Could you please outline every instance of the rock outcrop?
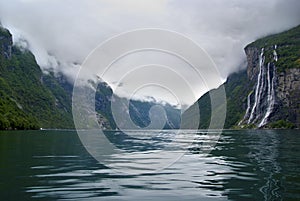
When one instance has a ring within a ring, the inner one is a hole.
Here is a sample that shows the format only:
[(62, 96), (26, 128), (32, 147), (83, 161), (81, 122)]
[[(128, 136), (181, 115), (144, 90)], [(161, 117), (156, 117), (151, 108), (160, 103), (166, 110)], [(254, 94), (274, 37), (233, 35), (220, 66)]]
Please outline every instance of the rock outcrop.
[(10, 59), (12, 54), (12, 44), (13, 46), (12, 36), (9, 31), (0, 26), (0, 51), (2, 56), (7, 59)]
[(277, 114), (274, 114), (274, 116), (273, 120), (280, 119), (284, 119), (294, 123), (297, 128), (300, 128), (300, 68), (290, 68), (292, 69), (288, 69), (283, 72), (279, 73), (277, 80), (278, 85), (276, 89), (276, 91), (278, 102), (278, 109)]

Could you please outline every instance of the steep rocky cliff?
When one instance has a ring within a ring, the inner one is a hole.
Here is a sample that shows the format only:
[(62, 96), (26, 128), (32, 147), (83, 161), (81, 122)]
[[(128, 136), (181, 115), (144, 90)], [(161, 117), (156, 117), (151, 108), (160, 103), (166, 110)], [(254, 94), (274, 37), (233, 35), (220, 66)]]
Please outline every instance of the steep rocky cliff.
[[(253, 124), (259, 127), (264, 127), (271, 122), (275, 122), (280, 120), (293, 123), (297, 127), (299, 127), (300, 117), (300, 99), (299, 101), (300, 93), (300, 68), (295, 65), (283, 69), (278, 66), (277, 63), (281, 59), (279, 54), (277, 55), (276, 49), (285, 48), (275, 45), (274, 44), (273, 51), (273, 59), (266, 63), (265, 48), (259, 49), (261, 47), (247, 47), (245, 50), (247, 57), (248, 64), (247, 73), (249, 82), (255, 86), (249, 93), (247, 99), (247, 106), (245, 115), (243, 119), (239, 124), (240, 126)], [(269, 47), (268, 52), (272, 48)]]
[(260, 39), (248, 45), (245, 49), (248, 64), (247, 69), (248, 80), (253, 86), (248, 89), (248, 94), (245, 114), (243, 118), (239, 123), (239, 126), (247, 126), (251, 125), (257, 127), (282, 127), (289, 126), (300, 127), (300, 58), (300, 25), (288, 31)]
[[(235, 127), (244, 128), (300, 128), (300, 25), (290, 30), (282, 33), (269, 36), (258, 40), (250, 44), (245, 47), (245, 52), (247, 59), (247, 66), (246, 70), (230, 75), (224, 85), (225, 87), (227, 99), (227, 115), (224, 128), (229, 128)], [(208, 128), (211, 115), (209, 93), (207, 93), (196, 102), (200, 110), (201, 120), (198, 128)]]
[(300, 68), (291, 68), (293, 69), (288, 69), (283, 72), (280, 72), (277, 79), (278, 85), (276, 92), (277, 94), (278, 102), (279, 106), (279, 110), (277, 114), (274, 114), (274, 119), (284, 119), (288, 120), (296, 125), (297, 128), (300, 128)]

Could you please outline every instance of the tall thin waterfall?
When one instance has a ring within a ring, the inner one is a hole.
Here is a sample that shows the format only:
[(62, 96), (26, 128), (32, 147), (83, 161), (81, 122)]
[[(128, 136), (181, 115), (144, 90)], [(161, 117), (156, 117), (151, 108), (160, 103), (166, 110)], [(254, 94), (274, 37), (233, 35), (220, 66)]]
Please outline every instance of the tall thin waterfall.
[(276, 51), (277, 47), (277, 45), (274, 46), (273, 54), (273, 58), (276, 63), (278, 60), (278, 56)]
[(273, 111), (275, 103), (275, 90), (274, 88), (276, 76), (275, 71), (275, 64), (273, 67), (273, 77), (271, 82), (270, 79), (270, 65), (268, 62), (268, 96), (267, 98), (268, 102), (268, 106), (267, 111), (264, 117), (260, 123), (259, 126), (260, 127), (264, 126), (267, 122), (270, 115)]
[(251, 103), (251, 96), (253, 92), (252, 90), (251, 94), (250, 92), (247, 98), (247, 104), (246, 115), (248, 116), (250, 111)]
[(259, 70), (257, 78), (257, 83), (255, 87), (254, 94), (255, 94), (254, 98), (254, 102), (251, 108), (251, 96), (253, 92), (249, 93), (247, 99), (247, 107), (246, 112), (243, 119), (239, 122), (239, 126), (244, 123), (249, 124), (255, 124), (261, 127), (267, 124), (272, 113), (273, 112), (276, 100), (275, 95), (276, 73), (276, 68), (274, 62), (278, 61), (278, 58), (276, 50), (278, 45), (275, 45), (273, 52), (273, 61), (267, 63), (267, 65), (264, 64), (265, 60), (264, 52), (264, 48), (262, 48), (259, 58)]
[(251, 96), (253, 93), (253, 91), (252, 91), (248, 94), (247, 99), (247, 107), (246, 112), (243, 119), (240, 121), (238, 125), (241, 125), (249, 116), (250, 111), (251, 107)]
[(261, 51), (261, 53), (259, 57), (259, 72), (257, 80), (257, 85), (255, 91), (255, 101), (251, 111), (250, 116), (247, 123), (250, 124), (254, 117), (255, 112), (257, 105), (259, 101), (259, 93), (261, 86), (261, 80), (263, 67), (264, 61), (264, 48), (262, 48)]

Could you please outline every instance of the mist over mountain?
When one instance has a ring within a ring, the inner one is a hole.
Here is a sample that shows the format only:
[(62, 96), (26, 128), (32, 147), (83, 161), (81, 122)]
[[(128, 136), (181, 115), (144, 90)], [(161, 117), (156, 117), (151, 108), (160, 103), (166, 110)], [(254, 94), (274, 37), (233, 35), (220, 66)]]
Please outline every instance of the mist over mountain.
[[(34, 55), (29, 51), (13, 45), (11, 33), (0, 26), (0, 99), (0, 129), (25, 129), (54, 128), (62, 128), (66, 129), (74, 128), (72, 112), (72, 103), (73, 83), (68, 80), (64, 74), (51, 72), (43, 73), (36, 61)], [(131, 100), (129, 108), (123, 105), (119, 108), (123, 113), (128, 112), (133, 121), (137, 126), (142, 128), (146, 127), (151, 123), (150, 112), (152, 106), (159, 105), (166, 110), (166, 124), (160, 128), (156, 127), (156, 129), (166, 128), (170, 129), (179, 128), (181, 111), (168, 103), (160, 103), (151, 98), (151, 101), (145, 101)], [(95, 107), (97, 114), (97, 119), (99, 126), (103, 129), (114, 129), (118, 128), (111, 110), (111, 102), (116, 101), (127, 100), (114, 95), (109, 85), (104, 82), (99, 82), (96, 87), (97, 89), (95, 96), (96, 100)], [(162, 121), (164, 117), (159, 117), (156, 121)]]
[[(300, 4), (299, 0), (268, 0), (263, 3), (259, 0), (245, 1), (238, 1), (234, 0), (224, 1), (213, 0), (209, 1), (193, 0), (188, 2), (177, 0), (156, 0), (152, 1), (128, 0), (124, 1), (114, 0), (107, 1), (103, 0), (79, 1), (63, 0), (42, 1), (32, 0), (2, 0), (0, 4), (0, 19), (4, 27), (8, 28), (12, 32), (15, 44), (31, 50), (35, 56), (38, 64), (45, 71), (61, 72), (72, 81), (85, 58), (91, 51), (108, 38), (129, 30), (153, 27), (176, 31), (187, 36), (204, 48), (215, 62), (223, 80), (230, 74), (243, 68), (246, 59), (242, 49), (251, 42), (261, 37), (283, 31), (295, 26), (299, 23), (300, 16), (299, 12)], [(109, 81), (103, 80), (113, 87), (116, 80), (112, 76)], [(166, 99), (154, 91), (153, 96)], [(199, 92), (199, 97), (210, 89), (206, 89)], [(135, 60), (140, 60), (144, 58), (136, 57)], [(196, 84), (193, 88), (200, 88)], [(118, 70), (113, 74), (118, 75)], [(167, 57), (160, 60), (168, 60)]]

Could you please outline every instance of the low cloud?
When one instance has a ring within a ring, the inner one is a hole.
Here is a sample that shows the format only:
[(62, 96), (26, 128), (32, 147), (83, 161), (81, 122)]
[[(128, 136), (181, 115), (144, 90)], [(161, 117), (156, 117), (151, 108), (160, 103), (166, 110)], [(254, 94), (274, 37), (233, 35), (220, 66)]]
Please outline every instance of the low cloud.
[[(189, 0), (185, 1), (177, 0), (87, 0), (1, 0), (0, 5), (0, 20), (4, 26), (10, 29), (14, 36), (14, 41), (27, 46), (34, 53), (39, 64), (44, 70), (51, 69), (57, 72), (62, 72), (70, 78), (74, 78), (80, 65), (91, 51), (108, 38), (125, 31), (143, 28), (158, 28), (167, 29), (184, 34), (199, 44), (199, 46), (206, 50), (215, 62), (224, 80), (231, 73), (244, 67), (245, 56), (243, 50), (244, 46), (258, 38), (285, 30), (298, 25), (300, 17), (300, 0), (268, 0), (264, 1), (256, 0), (247, 1), (235, 0), (222, 1), (218, 0)], [(198, 91), (200, 97), (206, 90)], [(111, 85), (115, 80), (109, 79)]]

